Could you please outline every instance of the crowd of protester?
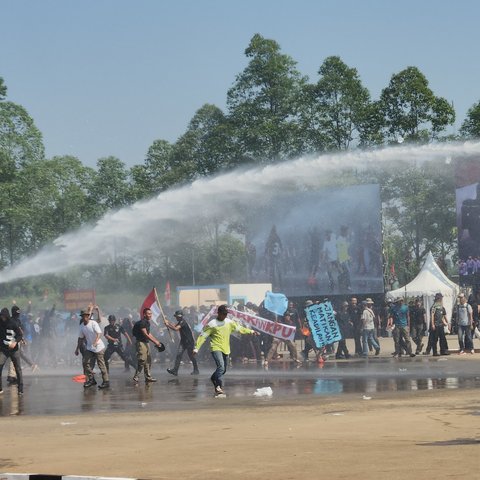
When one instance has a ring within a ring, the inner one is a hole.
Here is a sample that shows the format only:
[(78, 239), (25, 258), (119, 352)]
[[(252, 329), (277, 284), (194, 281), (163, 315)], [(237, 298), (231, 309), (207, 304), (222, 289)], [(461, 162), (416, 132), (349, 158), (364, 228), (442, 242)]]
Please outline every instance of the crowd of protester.
[[(480, 338), (479, 325), (480, 287), (474, 289), (471, 295), (460, 294), (451, 313), (451, 321), (442, 303), (442, 295), (438, 292), (430, 313), (431, 320), (428, 324), (426, 312), (420, 297), (405, 303), (403, 297), (384, 303), (381, 298), (360, 298), (352, 295), (349, 299), (334, 300), (311, 298), (288, 302), (288, 308), (282, 317), (269, 311), (262, 305), (250, 303), (234, 307), (272, 321), (294, 326), (296, 330), (294, 341), (284, 341), (264, 333), (257, 336), (244, 335), (232, 336), (230, 360), (231, 365), (250, 363), (265, 368), (277, 360), (289, 359), (296, 368), (314, 361), (324, 361), (328, 358), (339, 360), (355, 356), (360, 358), (380, 354), (379, 337), (392, 337), (392, 355), (449, 355), (448, 334), (458, 335), (458, 354), (475, 353), (474, 339), (477, 334)], [(47, 308), (34, 309), (30, 301), (24, 310), (17, 305), (0, 310), (0, 326), (18, 326), (14, 356), (8, 343), (12, 339), (4, 336), (0, 353), (0, 365), (2, 369), (7, 360), (12, 359), (7, 381), (18, 382), (14, 364), (22, 361), (33, 369), (42, 368), (81, 365), (80, 359), (73, 354), (85, 312), (69, 312), (58, 310), (55, 304)], [(152, 350), (152, 361), (169, 367), (169, 373), (178, 374), (184, 351), (189, 349), (180, 339), (182, 325), (187, 325), (196, 338), (201, 328), (201, 322), (212, 306), (203, 305), (198, 307), (165, 307), (166, 322), (160, 317), (151, 323), (151, 335), (166, 348), (161, 352)], [(134, 342), (134, 326), (141, 318), (137, 309), (124, 307), (103, 313), (97, 306), (97, 322), (105, 342), (106, 369), (114, 359), (123, 363), (125, 371), (136, 367), (137, 359)], [(318, 348), (313, 340), (306, 314), (307, 307), (323, 302), (331, 302), (342, 338), (338, 343)], [(198, 373), (198, 367), (209, 358), (208, 349), (199, 351), (193, 373)], [(183, 361), (192, 361), (191, 351), (188, 358)], [(349, 351), (347, 344), (354, 346)]]

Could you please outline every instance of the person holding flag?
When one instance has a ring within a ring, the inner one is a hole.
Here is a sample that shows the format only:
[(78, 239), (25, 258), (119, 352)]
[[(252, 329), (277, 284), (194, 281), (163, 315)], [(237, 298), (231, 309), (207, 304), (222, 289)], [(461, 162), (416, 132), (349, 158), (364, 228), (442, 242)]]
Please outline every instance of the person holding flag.
[(211, 376), (211, 380), (214, 386), (215, 392), (215, 396), (224, 396), (222, 376), (226, 373), (227, 367), (228, 357), (230, 353), (230, 337), (233, 332), (238, 332), (242, 334), (246, 334), (259, 335), (256, 331), (242, 326), (236, 322), (228, 318), (228, 309), (227, 305), (220, 305), (217, 310), (217, 316), (214, 320), (209, 321), (198, 338), (192, 354), (196, 355), (207, 338), (210, 337), (210, 345), (211, 353), (216, 365), (216, 369)]
[(135, 323), (132, 331), (133, 335), (136, 339), (137, 367), (133, 379), (134, 383), (138, 384), (140, 374), (144, 371), (145, 379), (146, 384), (158, 381), (151, 376), (151, 357), (149, 345), (149, 341), (153, 342), (159, 351), (163, 351), (165, 349), (164, 345), (153, 336), (150, 332), (150, 324), (153, 314), (150, 308), (143, 308), (143, 318)]
[[(166, 327), (166, 317), (164, 313), (160, 302), (158, 298), (157, 292), (155, 286), (145, 299), (141, 307), (140, 312), (140, 316), (143, 317), (145, 309), (149, 309), (152, 313), (151, 319), (157, 327), (159, 326), (158, 322), (158, 318), (162, 317)], [(168, 332), (171, 341), (173, 344), (173, 339), (170, 331), (167, 327), (166, 329)]]

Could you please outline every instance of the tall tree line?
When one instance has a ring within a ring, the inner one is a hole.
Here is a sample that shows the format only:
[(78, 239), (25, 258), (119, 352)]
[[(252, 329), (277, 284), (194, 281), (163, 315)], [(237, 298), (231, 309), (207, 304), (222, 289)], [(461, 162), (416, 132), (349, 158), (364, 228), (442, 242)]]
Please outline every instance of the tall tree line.
[[(161, 138), (152, 141), (143, 161), (128, 169), (118, 157), (99, 158), (96, 169), (85, 167), (79, 159), (71, 156), (45, 157), (42, 135), (25, 109), (8, 100), (6, 83), (0, 78), (0, 268), (13, 264), (25, 255), (30, 255), (61, 234), (98, 219), (108, 210), (119, 208), (159, 193), (171, 187), (240, 166), (280, 162), (306, 154), (376, 147), (403, 142), (418, 144), (452, 138), (445, 130), (455, 122), (455, 112), (451, 102), (433, 93), (426, 77), (417, 67), (411, 66), (393, 75), (377, 99), (372, 99), (356, 68), (349, 66), (338, 56), (328, 57), (320, 64), (316, 81), (311, 81), (298, 70), (294, 59), (282, 51), (277, 41), (255, 34), (244, 52), (248, 62), (244, 70), (237, 75), (226, 95), (226, 112), (214, 105), (204, 104), (194, 115), (183, 134), (173, 144)], [(417, 168), (411, 166), (391, 172), (369, 172), (364, 180), (381, 182), (384, 206), (385, 242), (389, 261), (405, 266), (405, 275), (413, 274), (429, 248), (443, 258), (455, 250), (453, 174), (450, 167), (441, 173), (428, 164)], [(156, 275), (177, 276), (178, 281), (188, 281), (191, 273), (182, 252), (170, 252), (158, 260)], [(458, 138), (476, 138), (480, 136), (480, 101), (472, 106), (462, 124)], [(212, 253), (208, 245), (196, 253), (206, 269), (201, 273), (203, 281), (215, 280), (213, 271), (207, 273)], [(233, 255), (241, 261), (240, 249), (231, 238), (225, 238), (224, 256)], [(193, 245), (183, 245), (180, 249), (195, 250)], [(229, 262), (217, 259), (217, 264)], [(124, 271), (130, 270), (125, 261)]]

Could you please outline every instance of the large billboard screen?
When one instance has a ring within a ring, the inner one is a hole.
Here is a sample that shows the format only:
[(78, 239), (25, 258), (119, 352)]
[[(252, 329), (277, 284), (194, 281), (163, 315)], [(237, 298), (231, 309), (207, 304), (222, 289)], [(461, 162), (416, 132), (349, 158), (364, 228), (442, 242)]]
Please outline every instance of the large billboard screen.
[(460, 283), (465, 286), (480, 285), (480, 158), (476, 159), (461, 159), (457, 161), (455, 166), (456, 188), (456, 204), (458, 235), (459, 267), (459, 271)]
[(384, 291), (382, 260), (381, 204), (379, 184), (322, 189), (317, 191), (279, 193), (269, 205), (255, 208), (254, 218), (250, 219), (247, 238), (249, 281), (257, 283), (264, 282), (272, 283), (274, 291), (283, 293), (288, 296), (331, 295), (355, 293), (380, 293)]

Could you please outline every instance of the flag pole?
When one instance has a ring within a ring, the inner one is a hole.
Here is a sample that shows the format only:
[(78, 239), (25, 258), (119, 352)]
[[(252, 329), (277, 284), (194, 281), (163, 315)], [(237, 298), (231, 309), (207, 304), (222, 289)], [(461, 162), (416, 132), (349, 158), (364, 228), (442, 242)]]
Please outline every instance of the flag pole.
[(167, 329), (171, 342), (174, 343), (174, 342), (170, 329), (167, 327), (166, 322), (166, 317), (164, 313), (163, 309), (159, 300), (157, 292), (155, 287), (153, 287), (155, 298), (160, 310), (165, 326)]

